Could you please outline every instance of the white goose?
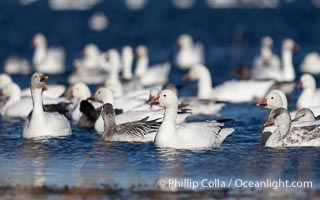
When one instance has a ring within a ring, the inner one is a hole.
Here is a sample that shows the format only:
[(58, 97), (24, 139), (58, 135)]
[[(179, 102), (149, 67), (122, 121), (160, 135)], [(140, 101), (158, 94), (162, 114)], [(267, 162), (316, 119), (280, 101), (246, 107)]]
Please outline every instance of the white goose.
[(2, 73), (4, 74), (0, 74), (0, 89), (4, 88), (6, 85), (13, 82), (11, 78), (8, 74)]
[(155, 146), (162, 148), (189, 149), (199, 149), (215, 147), (219, 147), (226, 137), (233, 132), (234, 132), (234, 128), (222, 128), (223, 124), (216, 122), (205, 122), (176, 124), (176, 119), (178, 107), (178, 100), (176, 95), (173, 91), (169, 90), (163, 90), (156, 99), (155, 98), (148, 103), (155, 104), (165, 108), (165, 112), (163, 121), (155, 138)]
[[(81, 111), (80, 110), (80, 104), (82, 100), (85, 100), (91, 96), (91, 92), (89, 88), (85, 83), (80, 82), (75, 84), (71, 87), (70, 97), (73, 104), (74, 105), (71, 111), (72, 120), (76, 122), (78, 122), (78, 121), (82, 115)], [(100, 107), (101, 105), (101, 104), (96, 102), (92, 102), (93, 106), (96, 108)]]
[(274, 77), (274, 73), (280, 71), (280, 61), (279, 57), (272, 52), (273, 41), (271, 37), (267, 36), (266, 36), (262, 38), (261, 43), (261, 55), (257, 56), (254, 60), (253, 66), (252, 73), (251, 77), (254, 79), (273, 79)]
[(47, 44), (45, 36), (39, 33), (35, 35), (33, 39), (33, 43), (35, 47), (35, 52), (33, 56), (33, 64), (36, 70), (45, 73), (55, 74), (59, 73), (63, 73), (65, 69), (64, 61), (65, 59), (65, 54), (64, 49), (60, 47), (58, 48), (47, 48)]
[(210, 72), (205, 66), (201, 64), (196, 64), (198, 65), (194, 65), (184, 77), (184, 80), (198, 80), (198, 93), (197, 97), (203, 99), (208, 99), (222, 101), (232, 102), (236, 103), (245, 102), (249, 102), (253, 101), (257, 99), (262, 99), (271, 88), (275, 82), (271, 80), (267, 81), (245, 80), (239, 81), (235, 80), (227, 81), (222, 84), (212, 88), (212, 84)]
[(298, 86), (303, 88), (303, 90), (298, 99), (296, 105), (297, 109), (314, 107), (320, 105), (320, 89), (317, 89), (316, 86), (316, 82), (313, 76), (309, 74), (305, 74), (301, 76)]
[(135, 72), (135, 76), (140, 78), (141, 84), (145, 86), (155, 85), (159, 84), (163, 84), (167, 82), (168, 80), (169, 75), (171, 67), (170, 63), (166, 62), (166, 63), (154, 65), (149, 67), (149, 60), (148, 51), (146, 46), (141, 45), (137, 47), (136, 52), (138, 58), (136, 67)]
[(194, 65), (204, 63), (204, 48), (202, 44), (200, 43), (194, 43), (192, 37), (187, 34), (183, 34), (179, 36), (177, 43), (180, 48), (175, 58), (175, 62), (177, 66), (181, 69), (188, 69)]
[(316, 74), (320, 74), (320, 57), (319, 53), (315, 52), (310, 52), (312, 53), (307, 54), (303, 60), (302, 64), (300, 66), (300, 70), (305, 73)]
[(19, 57), (20, 56), (10, 56), (6, 61), (4, 65), (4, 71), (9, 74), (27, 74), (31, 72), (31, 67), (27, 59)]
[(320, 146), (320, 131), (319, 124), (315, 126), (309, 127), (291, 127), (291, 120), (289, 112), (283, 108), (278, 108), (272, 112), (268, 119), (264, 125), (265, 126), (276, 126), (276, 129), (267, 140), (265, 144), (266, 147), (270, 147), (274, 148), (281, 147), (308, 146)]
[(32, 113), (26, 121), (23, 128), (22, 136), (25, 138), (53, 137), (67, 136), (72, 134), (70, 124), (68, 120), (64, 116), (57, 113), (52, 113), (44, 112), (43, 108), (42, 99), (42, 90), (46, 88), (45, 81), (49, 78), (41, 73), (34, 73), (31, 78), (31, 88), (33, 104), (33, 109)]

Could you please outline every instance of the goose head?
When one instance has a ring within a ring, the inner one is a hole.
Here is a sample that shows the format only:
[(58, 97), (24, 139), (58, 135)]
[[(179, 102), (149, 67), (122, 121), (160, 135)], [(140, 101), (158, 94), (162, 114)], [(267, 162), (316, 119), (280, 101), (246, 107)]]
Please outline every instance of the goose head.
[(209, 70), (203, 65), (201, 64), (197, 64), (193, 66), (192, 66), (190, 70), (183, 76), (183, 80), (200, 80), (203, 75), (205, 75), (210, 74)]
[(106, 53), (106, 61), (110, 64), (113, 69), (119, 69), (120, 67), (121, 60), (120, 57), (119, 52), (115, 49), (109, 49)]
[(46, 39), (44, 35), (40, 33), (38, 33), (34, 35), (33, 40), (33, 44), (36, 48), (38, 46), (42, 46), (46, 45)]
[(290, 39), (285, 39), (284, 41), (283, 39), (282, 46), (282, 50), (288, 51), (292, 51), (290, 52), (294, 51), (299, 50), (299, 46), (298, 45), (294, 40)]
[(261, 40), (261, 45), (262, 47), (271, 48), (273, 45), (273, 39), (269, 36), (264, 36)]
[(11, 77), (7, 74), (0, 74), (0, 89), (4, 88), (7, 84), (12, 83), (12, 81)]
[(78, 99), (85, 99), (91, 96), (91, 93), (89, 87), (84, 83), (80, 82), (75, 84), (71, 87), (71, 96), (70, 96), (71, 98), (74, 97)]
[(191, 47), (193, 42), (193, 41), (192, 37), (188, 34), (184, 34), (180, 35), (178, 39), (177, 44), (180, 48)]
[(315, 89), (316, 87), (316, 82), (313, 76), (309, 74), (303, 74), (300, 79), (300, 81), (297, 86), (299, 87), (297, 88), (299, 88), (308, 89), (306, 88)]
[(285, 95), (282, 91), (278, 90), (273, 90), (269, 92), (265, 98), (265, 99), (258, 103), (257, 106), (259, 106), (273, 110), (279, 108), (287, 108), (287, 99)]
[(102, 103), (106, 104), (107, 103), (113, 104), (114, 100), (113, 93), (110, 89), (103, 87), (102, 87), (98, 89), (97, 90), (94, 94), (94, 95), (88, 98), (88, 100), (94, 100), (99, 102)]
[(294, 117), (293, 121), (308, 122), (315, 121), (315, 117), (313, 112), (308, 108), (302, 108), (304, 109), (300, 109), (295, 115), (295, 119)]
[(31, 76), (31, 88), (34, 89), (38, 89), (47, 90), (47, 86), (46, 86), (45, 82), (48, 78), (48, 76), (47, 76), (42, 73), (37, 72), (35, 73)]
[(159, 95), (155, 98), (148, 102), (148, 104), (153, 105), (157, 105), (161, 107), (170, 108), (176, 108), (178, 104), (178, 99), (176, 94), (171, 90), (162, 90)]
[(148, 52), (147, 47), (143, 45), (139, 45), (136, 49), (136, 54), (138, 58), (143, 58), (148, 56)]
[(288, 131), (290, 128), (291, 124), (291, 120), (289, 112), (284, 108), (278, 108), (274, 110), (273, 110), (270, 115), (268, 119), (264, 124), (264, 127), (273, 126), (277, 126), (278, 128), (280, 127), (284, 128), (285, 131)]
[(0, 95), (2, 95), (6, 97), (15, 97), (20, 98), (21, 96), (21, 90), (19, 86), (17, 84), (13, 83), (8, 83), (10, 84), (7, 84), (4, 88), (0, 90)]
[(84, 47), (83, 54), (86, 57), (94, 57), (99, 56), (100, 53), (98, 47), (94, 44), (90, 43), (88, 44)]

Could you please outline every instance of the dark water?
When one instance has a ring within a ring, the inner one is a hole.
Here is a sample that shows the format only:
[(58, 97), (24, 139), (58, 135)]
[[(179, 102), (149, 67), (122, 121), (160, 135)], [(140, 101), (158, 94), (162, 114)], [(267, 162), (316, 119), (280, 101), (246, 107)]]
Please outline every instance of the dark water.
[[(320, 150), (316, 148), (270, 149), (261, 147), (260, 142), (261, 125), (268, 115), (268, 111), (261, 108), (257, 108), (253, 102), (244, 104), (229, 104), (222, 110), (220, 118), (231, 118), (236, 120), (227, 125), (237, 130), (226, 139), (220, 148), (197, 151), (158, 149), (151, 144), (113, 143), (105, 143), (92, 131), (82, 131), (73, 124), (73, 135), (67, 138), (36, 141), (25, 140), (20, 137), (22, 131), (23, 121), (10, 122), (0, 118), (0, 183), (2, 188), (0, 194), (8, 198), (21, 194), (17, 188), (35, 188), (43, 186), (54, 189), (77, 188), (90, 189), (94, 188), (111, 190), (110, 194), (102, 192), (102, 196), (122, 194), (135, 198), (148, 197), (159, 198), (158, 193), (134, 193), (138, 191), (158, 191), (157, 180), (167, 178), (188, 178), (194, 180), (200, 180), (204, 178), (225, 180), (236, 179), (258, 180), (273, 179), (313, 181), (313, 189), (320, 189)], [(46, 1), (37, 2), (29, 6), (20, 6), (17, 1), (5, 0), (0, 2), (0, 63), (3, 63), (6, 57), (12, 54), (17, 54), (31, 59), (33, 51), (30, 43), (34, 33), (43, 32), (48, 38), (48, 43), (65, 47), (67, 54), (68, 73), (72, 68), (71, 64), (74, 58), (79, 56), (84, 45), (89, 42), (95, 43), (102, 49), (115, 48), (119, 49), (126, 44), (134, 45), (143, 44), (148, 45), (152, 64), (167, 60), (172, 61), (175, 48), (175, 41), (179, 34), (186, 32), (192, 34), (196, 39), (204, 42), (206, 49), (206, 65), (211, 69), (214, 85), (231, 78), (231, 70), (239, 64), (250, 64), (254, 56), (259, 50), (260, 38), (267, 34), (275, 39), (275, 51), (279, 53), (282, 38), (290, 37), (296, 40), (303, 48), (293, 56), (296, 70), (307, 52), (319, 50), (320, 10), (316, 8), (308, 1), (295, 1), (291, 3), (282, 2), (278, 9), (209, 9), (203, 1), (197, 1), (194, 7), (188, 10), (179, 10), (173, 7), (169, 1), (150, 1), (145, 9), (138, 11), (129, 11), (124, 5), (123, 1), (113, 0), (102, 2), (89, 11), (51, 11)], [(88, 27), (88, 18), (96, 11), (103, 11), (109, 17), (110, 25), (107, 30), (100, 32), (91, 31)], [(196, 94), (195, 82), (183, 83), (179, 80), (183, 72), (174, 69), (170, 77), (172, 81), (183, 86), (181, 95)], [(231, 197), (252, 197), (241, 190), (223, 191), (217, 195), (210, 189), (211, 193), (203, 192), (199, 197), (208, 198), (216, 195)], [(163, 194), (162, 198), (177, 198), (196, 197), (194, 193), (185, 192), (173, 195)], [(20, 86), (28, 86), (29, 76), (13, 76)], [(289, 99), (289, 108), (293, 109), (300, 90), (295, 90)], [(64, 75), (52, 76), (49, 81), (66, 83), (67, 73)], [(49, 196), (32, 196), (32, 198), (57, 198), (52, 190)], [(289, 190), (289, 194), (294, 193), (299, 195), (304, 189)], [(262, 193), (257, 192), (252, 194), (259, 198)]]

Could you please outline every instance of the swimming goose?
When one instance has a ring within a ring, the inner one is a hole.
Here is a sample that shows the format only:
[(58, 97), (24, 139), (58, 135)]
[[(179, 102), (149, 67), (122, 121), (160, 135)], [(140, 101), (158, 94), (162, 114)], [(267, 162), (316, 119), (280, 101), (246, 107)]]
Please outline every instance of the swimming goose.
[(116, 141), (139, 142), (151, 142), (153, 141), (161, 123), (156, 120), (147, 121), (148, 117), (144, 118), (140, 120), (121, 124), (117, 125), (115, 121), (115, 113), (112, 104), (107, 103), (103, 107), (101, 114), (104, 122), (104, 133), (102, 139), (106, 141)]
[(22, 136), (25, 138), (53, 137), (66, 136), (71, 135), (71, 129), (69, 121), (62, 115), (58, 113), (52, 113), (44, 112), (43, 108), (42, 99), (42, 90), (46, 88), (45, 81), (49, 78), (41, 73), (34, 73), (31, 78), (31, 87), (33, 106), (33, 110), (32, 112), (25, 122), (23, 129)]
[(167, 62), (165, 63), (159, 64), (152, 66), (149, 67), (149, 60), (148, 51), (146, 46), (141, 45), (137, 47), (136, 53), (138, 58), (135, 71), (135, 76), (141, 79), (140, 80), (140, 81), (143, 86), (148, 86), (152, 85), (163, 84), (167, 82), (168, 80), (169, 75), (171, 67), (171, 64)]
[(181, 69), (188, 69), (194, 65), (196, 64), (200, 64), (204, 63), (204, 48), (202, 44), (200, 43), (194, 43), (192, 37), (187, 34), (183, 34), (179, 36), (177, 43), (180, 49), (176, 55), (175, 60), (176, 65)]
[(302, 64), (300, 66), (300, 70), (305, 73), (315, 74), (319, 74), (320, 72), (320, 58), (319, 53), (315, 52), (312, 52), (308, 54), (304, 57)]
[(303, 88), (303, 90), (298, 99), (296, 105), (297, 109), (314, 107), (320, 105), (320, 90), (316, 88), (316, 82), (313, 76), (309, 74), (305, 74), (301, 76), (298, 86), (299, 87)]
[(10, 56), (6, 61), (4, 65), (4, 71), (9, 74), (29, 74), (31, 71), (31, 67), (27, 59), (19, 57), (20, 56)]
[(47, 48), (47, 44), (45, 36), (43, 34), (37, 33), (33, 38), (33, 44), (35, 47), (35, 52), (33, 56), (33, 64), (36, 70), (36, 71), (40, 71), (44, 73), (48, 73), (52, 74), (63, 73), (65, 69), (64, 62), (65, 58), (65, 54), (64, 49), (60, 47), (58, 48)]
[(223, 124), (219, 123), (215, 121), (207, 122), (188, 123), (184, 123), (177, 125), (176, 123), (176, 119), (178, 107), (178, 102), (177, 95), (173, 91), (169, 90), (164, 90), (160, 92), (158, 97), (153, 99), (148, 103), (158, 105), (165, 108), (164, 118), (155, 138), (155, 146), (162, 148), (187, 149), (199, 149), (215, 147), (219, 147), (226, 137), (233, 132), (234, 132), (234, 128), (222, 128)]
[(266, 36), (262, 38), (261, 43), (261, 55), (257, 56), (254, 60), (253, 66), (252, 70), (251, 75), (253, 79), (273, 79), (274, 77), (273, 73), (280, 71), (280, 61), (279, 57), (272, 52), (273, 41), (271, 37), (270, 36)]
[(244, 102), (249, 102), (253, 101), (257, 99), (262, 99), (271, 88), (275, 82), (271, 80), (267, 81), (245, 80), (239, 81), (235, 80), (227, 81), (213, 88), (212, 89), (212, 84), (210, 72), (205, 66), (201, 64), (196, 64), (198, 65), (194, 65), (184, 77), (184, 80), (198, 80), (198, 93), (197, 97), (203, 99), (207, 99), (237, 103)]
[(291, 120), (289, 112), (283, 108), (278, 108), (272, 112), (268, 119), (264, 125), (265, 126), (271, 126), (275, 125), (277, 127), (276, 129), (267, 140), (265, 144), (266, 147), (284, 147), (305, 146), (320, 146), (320, 136), (319, 132), (320, 132), (319, 124), (314, 126), (304, 127), (291, 127)]

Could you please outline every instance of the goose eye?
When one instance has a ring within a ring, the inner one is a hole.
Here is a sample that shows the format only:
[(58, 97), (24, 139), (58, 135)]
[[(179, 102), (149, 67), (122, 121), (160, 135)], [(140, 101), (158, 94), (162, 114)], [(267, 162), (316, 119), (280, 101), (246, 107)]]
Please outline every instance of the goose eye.
[(274, 99), (274, 97), (271, 97), (271, 99)]
[(165, 97), (166, 97), (166, 95), (162, 95)]

